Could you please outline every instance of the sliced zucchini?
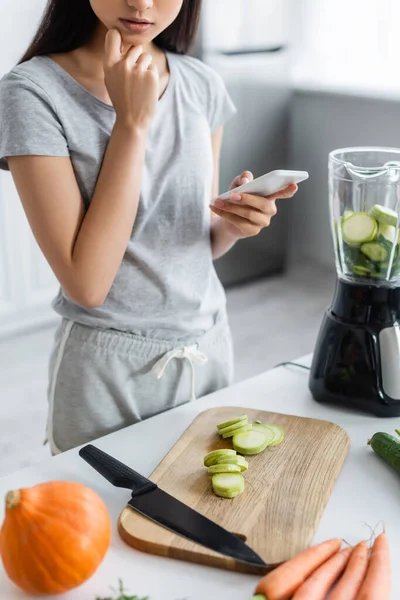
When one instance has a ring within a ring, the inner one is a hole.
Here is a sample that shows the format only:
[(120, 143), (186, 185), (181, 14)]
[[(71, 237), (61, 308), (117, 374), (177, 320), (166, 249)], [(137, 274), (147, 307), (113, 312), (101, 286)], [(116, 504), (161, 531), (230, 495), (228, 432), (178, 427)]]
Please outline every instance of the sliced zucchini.
[(245, 418), (241, 419), (235, 423), (225, 427), (218, 430), (218, 433), (222, 435), (229, 432), (248, 424), (248, 420), (247, 415)]
[(208, 467), (208, 475), (212, 475), (220, 473), (238, 473), (242, 472), (240, 466), (233, 464), (214, 464)]
[(252, 426), (253, 430), (262, 432), (267, 438), (270, 446), (274, 442), (276, 434), (275, 432), (269, 425), (258, 422), (255, 422)]
[(377, 235), (378, 227), (376, 220), (368, 213), (360, 212), (349, 216), (342, 223), (342, 236), (345, 242), (351, 245), (360, 245), (363, 243), (373, 241)]
[(265, 433), (258, 430), (253, 430), (237, 434), (233, 437), (232, 441), (234, 449), (238, 452), (245, 455), (252, 455), (257, 454), (263, 451), (268, 445), (268, 438)]
[(224, 497), (233, 497), (243, 492), (245, 484), (243, 476), (239, 474), (235, 473), (223, 473), (213, 475), (212, 480), (212, 486), (215, 493)]
[(378, 226), (378, 237), (382, 236), (383, 238), (392, 244), (396, 242), (396, 228), (395, 226), (387, 225), (383, 223), (379, 223)]
[(243, 416), (238, 417), (221, 423), (217, 425), (217, 428), (218, 430), (223, 429), (232, 425), (239, 422), (239, 421), (246, 420), (248, 419), (247, 415), (243, 415)]
[(397, 213), (393, 210), (387, 207), (377, 204), (372, 207), (370, 211), (370, 215), (375, 219), (381, 223), (384, 224), (395, 227), (397, 226), (398, 219), (399, 217)]
[(231, 437), (232, 437), (238, 433), (239, 433), (251, 430), (252, 429), (252, 425), (250, 424), (246, 424), (246, 425), (238, 427), (228, 432), (223, 434), (222, 437), (225, 439)]
[(364, 277), (369, 277), (371, 274), (371, 270), (367, 268), (360, 265), (356, 265), (352, 266), (352, 272), (355, 276)]
[(268, 427), (272, 430), (273, 430), (275, 434), (275, 438), (271, 445), (275, 446), (279, 444), (283, 441), (284, 437), (284, 431), (280, 426), (274, 425), (269, 424)]
[(207, 454), (204, 458), (204, 466), (208, 467), (212, 465), (216, 460), (218, 457), (227, 456), (233, 456), (237, 454), (235, 450), (231, 449), (218, 449), (220, 450), (215, 450)]
[(218, 457), (215, 463), (214, 462), (215, 465), (222, 464), (231, 464), (238, 465), (240, 468), (242, 472), (247, 471), (248, 469), (248, 463), (245, 459), (245, 458), (239, 455), (235, 455), (237, 456), (223, 456), (219, 458)]
[(232, 499), (243, 493), (244, 489), (234, 492), (229, 493), (227, 492), (225, 493), (213, 488), (213, 490), (215, 494), (216, 495), (223, 498)]
[(342, 220), (344, 220), (353, 215), (354, 213), (354, 211), (350, 210), (345, 210), (342, 217)]
[(361, 248), (361, 252), (371, 260), (375, 262), (382, 262), (387, 261), (390, 255), (389, 251), (382, 245), (377, 243), (370, 242), (362, 244)]
[(283, 441), (284, 437), (284, 432), (282, 428), (276, 425), (268, 424), (264, 424), (258, 421), (253, 425), (253, 429), (258, 430), (262, 432), (269, 437), (269, 446), (275, 446), (279, 444)]

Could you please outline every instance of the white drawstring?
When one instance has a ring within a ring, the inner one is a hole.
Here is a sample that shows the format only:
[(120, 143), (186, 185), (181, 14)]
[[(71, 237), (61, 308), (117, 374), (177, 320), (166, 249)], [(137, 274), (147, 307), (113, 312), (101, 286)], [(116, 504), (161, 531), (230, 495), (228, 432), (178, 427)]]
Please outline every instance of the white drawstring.
[(192, 346), (182, 346), (168, 352), (159, 360), (155, 364), (152, 368), (152, 373), (153, 371), (159, 380), (162, 377), (169, 363), (173, 358), (184, 359), (186, 358), (189, 362), (191, 366), (191, 400), (196, 400), (195, 391), (195, 374), (194, 363), (200, 365), (204, 365), (208, 360), (207, 356), (202, 352), (198, 350), (197, 344)]

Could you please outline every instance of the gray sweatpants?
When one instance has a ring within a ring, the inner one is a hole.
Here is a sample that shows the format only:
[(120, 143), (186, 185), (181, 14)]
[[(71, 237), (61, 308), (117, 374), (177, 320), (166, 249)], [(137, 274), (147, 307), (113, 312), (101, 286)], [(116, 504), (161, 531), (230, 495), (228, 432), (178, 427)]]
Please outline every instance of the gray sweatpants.
[(155, 339), (108, 329), (95, 329), (63, 318), (56, 332), (49, 367), (47, 438), (53, 454), (65, 451), (184, 403), (230, 385), (233, 380), (233, 350), (232, 339), (227, 317), (223, 313), (212, 328), (201, 337), (185, 344), (173, 344), (165, 340)]

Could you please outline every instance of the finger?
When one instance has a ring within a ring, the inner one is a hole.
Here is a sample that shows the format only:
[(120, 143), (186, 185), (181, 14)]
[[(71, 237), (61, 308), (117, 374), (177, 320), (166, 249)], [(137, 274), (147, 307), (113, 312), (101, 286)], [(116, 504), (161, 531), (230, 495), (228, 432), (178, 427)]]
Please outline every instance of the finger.
[(105, 37), (105, 43), (104, 64), (109, 67), (113, 65), (118, 62), (121, 58), (121, 35), (118, 29), (114, 28), (108, 30)]
[[(277, 214), (277, 208), (274, 200), (267, 200), (264, 198), (245, 194), (241, 194), (242, 199), (239, 201), (216, 199), (214, 204), (217, 208), (231, 212), (238, 212), (238, 210), (241, 206), (244, 210), (252, 210), (270, 218)], [(247, 203), (246, 198), (250, 200)]]
[(269, 226), (271, 218), (276, 214), (276, 208), (269, 213), (268, 214), (248, 206), (240, 206), (229, 202), (225, 202), (223, 207), (216, 206), (218, 209), (231, 214), (235, 214), (250, 221), (251, 222), (261, 227)]
[(286, 188), (267, 197), (251, 194), (244, 193), (240, 193), (240, 199), (234, 195), (231, 200), (231, 201), (236, 203), (245, 204), (253, 207), (263, 212), (268, 213), (274, 210), (271, 206), (271, 203), (278, 199), (290, 198), (296, 193), (298, 185), (294, 184), (295, 188), (291, 185)]
[(298, 188), (297, 184), (293, 183), (289, 184), (289, 185), (275, 193), (267, 197), (269, 199), (279, 199), (292, 197), (298, 190)]
[(146, 52), (145, 52), (141, 54), (142, 55), (138, 58), (137, 63), (141, 69), (146, 70), (147, 70), (151, 63), (152, 64), (153, 59), (152, 55)]
[(253, 174), (249, 171), (245, 171), (241, 174), (240, 178), (245, 179), (249, 180), (247, 181), (252, 181), (254, 178)]
[(142, 45), (138, 45), (140, 46), (132, 46), (126, 53), (123, 57), (128, 67), (131, 68), (137, 63), (141, 56), (143, 52), (143, 48)]
[(210, 209), (216, 214), (233, 225), (241, 231), (244, 235), (248, 237), (257, 235), (260, 231), (262, 227), (255, 225), (249, 221), (237, 215), (226, 212), (227, 211), (220, 210), (211, 205), (210, 204)]
[(249, 171), (244, 171), (242, 174), (237, 176), (232, 183), (230, 189), (235, 189), (233, 188), (238, 187), (245, 184), (254, 179), (253, 174)]
[(148, 68), (148, 71), (153, 71), (158, 77), (159, 73), (158, 70), (155, 64), (153, 63), (152, 62)]

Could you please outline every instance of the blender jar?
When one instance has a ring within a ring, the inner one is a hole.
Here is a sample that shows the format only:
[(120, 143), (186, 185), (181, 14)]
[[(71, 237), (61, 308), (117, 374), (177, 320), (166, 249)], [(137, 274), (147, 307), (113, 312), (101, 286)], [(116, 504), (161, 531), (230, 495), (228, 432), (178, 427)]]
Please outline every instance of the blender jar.
[(331, 224), (334, 242), (336, 266), (339, 278), (351, 282), (390, 286), (398, 286), (400, 282), (399, 222), (400, 176), (400, 149), (371, 147), (335, 149), (329, 156), (329, 184)]

